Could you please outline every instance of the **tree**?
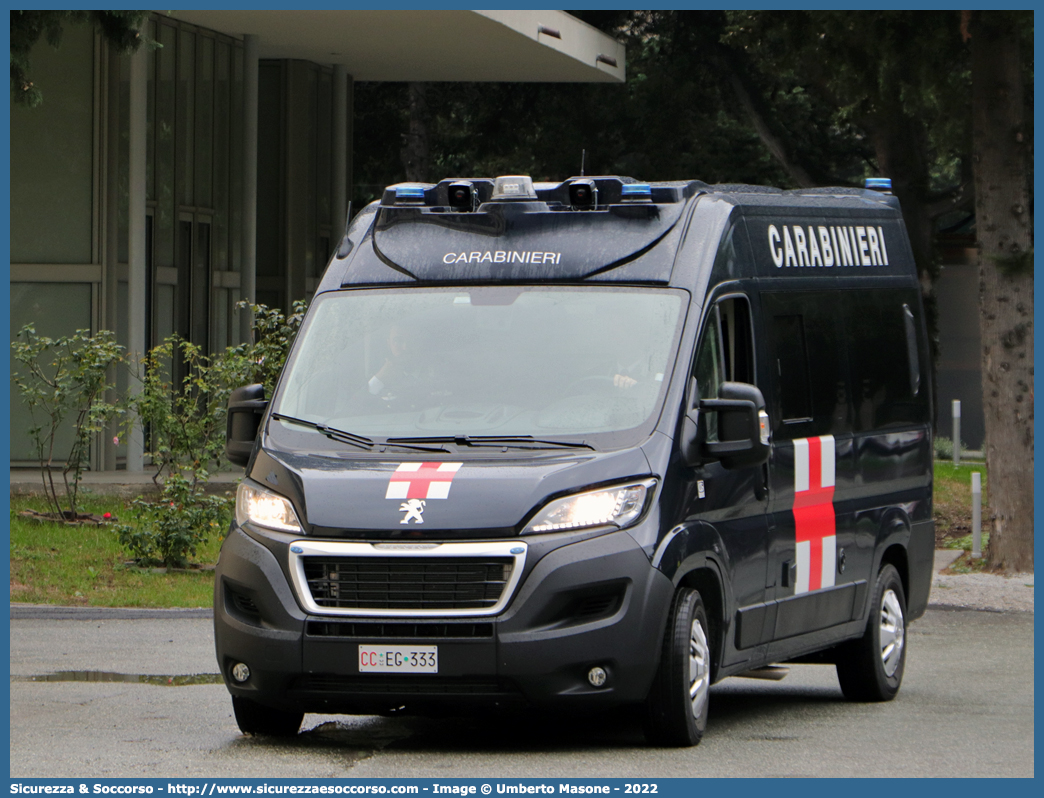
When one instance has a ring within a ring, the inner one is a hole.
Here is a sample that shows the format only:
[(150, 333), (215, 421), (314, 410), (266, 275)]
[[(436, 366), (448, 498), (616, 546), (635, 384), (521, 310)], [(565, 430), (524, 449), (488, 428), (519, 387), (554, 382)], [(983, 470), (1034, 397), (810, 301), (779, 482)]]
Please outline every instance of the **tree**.
[(135, 52), (143, 40), (140, 32), (148, 16), (149, 11), (63, 11), (11, 10), (10, 15), (11, 93), (12, 102), (34, 108), (43, 101), (43, 92), (31, 81), (29, 54), (41, 36), (45, 35), (49, 44), (56, 49), (60, 46), (63, 30), (65, 25), (92, 23), (100, 30), (107, 41), (119, 53)]
[(1033, 377), (1033, 249), (1029, 191), (1032, 163), (1023, 77), (1023, 53), (1032, 53), (1032, 12), (975, 12), (965, 17), (965, 32), (971, 39), (974, 173), (980, 278), (980, 310), (987, 466), (990, 477), (989, 562), (1008, 571), (1033, 571), (1033, 448), (1034, 444)]
[(408, 87), (409, 99), (409, 132), (403, 138), (403, 146), (401, 152), (401, 159), (406, 172), (407, 180), (414, 182), (430, 182), (430, 140), (428, 123), (430, 116), (427, 100), (429, 84), (421, 82), (411, 82)]
[[(936, 326), (934, 287), (940, 262), (934, 245), (939, 220), (956, 209), (970, 214), (972, 203), (970, 149), (969, 50), (953, 33), (957, 12), (878, 11), (874, 12), (731, 12), (722, 44), (728, 47), (727, 57), (718, 57), (737, 93), (748, 92), (753, 101), (740, 103), (769, 148), (798, 185), (861, 184), (863, 177), (875, 174), (892, 178), (893, 193), (899, 198), (918, 268), (933, 340)], [(850, 155), (862, 162), (825, 159), (816, 128), (824, 124), (850, 136)], [(816, 114), (801, 113), (801, 103), (820, 108)]]

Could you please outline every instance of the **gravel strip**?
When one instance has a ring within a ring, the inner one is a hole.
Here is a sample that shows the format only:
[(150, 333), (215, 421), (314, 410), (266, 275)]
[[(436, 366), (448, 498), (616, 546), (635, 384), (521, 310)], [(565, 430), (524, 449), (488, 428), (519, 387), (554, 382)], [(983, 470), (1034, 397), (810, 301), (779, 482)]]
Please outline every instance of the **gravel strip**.
[(1008, 576), (982, 573), (953, 575), (935, 574), (928, 606), (997, 611), (1034, 611), (1034, 573), (1018, 573)]

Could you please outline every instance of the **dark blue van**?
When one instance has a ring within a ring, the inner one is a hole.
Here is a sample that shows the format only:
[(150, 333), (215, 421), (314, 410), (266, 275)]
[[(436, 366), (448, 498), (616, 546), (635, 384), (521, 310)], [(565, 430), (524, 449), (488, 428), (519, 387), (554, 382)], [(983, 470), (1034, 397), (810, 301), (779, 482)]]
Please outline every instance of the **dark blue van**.
[(907, 624), (926, 609), (933, 554), (931, 368), (919, 283), (898, 203), (888, 191), (828, 188), (794, 191), (693, 181), (648, 184), (621, 177), (575, 178), (553, 185), (512, 176), (393, 186), (352, 220), (320, 283), (272, 398), (246, 385), (229, 402), (227, 455), (247, 468), (217, 568), (214, 611), (217, 656), (242, 731), (294, 735), (305, 713), (368, 714), (467, 702), (575, 708), (644, 705), (646, 735), (652, 744), (695, 745), (706, 727), (710, 684), (728, 676), (764, 674), (773, 662), (834, 663), (844, 695), (859, 701), (891, 700), (903, 680)]

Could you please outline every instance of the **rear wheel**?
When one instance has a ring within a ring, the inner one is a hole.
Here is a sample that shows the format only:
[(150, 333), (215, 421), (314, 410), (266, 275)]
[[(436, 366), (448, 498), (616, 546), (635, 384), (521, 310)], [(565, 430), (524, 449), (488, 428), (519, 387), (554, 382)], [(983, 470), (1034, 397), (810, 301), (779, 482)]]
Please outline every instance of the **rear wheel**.
[(875, 586), (870, 616), (863, 637), (845, 644), (839, 649), (836, 667), (842, 691), (848, 699), (858, 701), (885, 701), (893, 699), (898, 692), (904, 672), (906, 648), (906, 601), (901, 579), (895, 567), (887, 563), (881, 570)]
[(675, 594), (665, 632), (659, 668), (646, 702), (645, 733), (650, 744), (669, 746), (692, 746), (699, 743), (705, 730), (708, 716), (711, 663), (709, 626), (706, 611), (699, 593), (694, 589), (682, 588)]
[(250, 734), (272, 736), (287, 737), (296, 735), (300, 728), (304, 713), (284, 711), (267, 707), (249, 699), (233, 696), (232, 701), (237, 724), (242, 732)]

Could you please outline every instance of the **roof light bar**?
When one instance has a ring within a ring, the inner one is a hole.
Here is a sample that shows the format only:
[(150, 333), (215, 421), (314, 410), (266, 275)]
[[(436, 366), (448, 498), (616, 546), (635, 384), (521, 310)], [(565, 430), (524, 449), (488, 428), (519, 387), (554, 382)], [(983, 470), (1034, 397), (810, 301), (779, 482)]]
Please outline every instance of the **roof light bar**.
[(871, 190), (886, 191), (890, 192), (892, 187), (891, 178), (866, 178), (865, 184), (865, 188)]

